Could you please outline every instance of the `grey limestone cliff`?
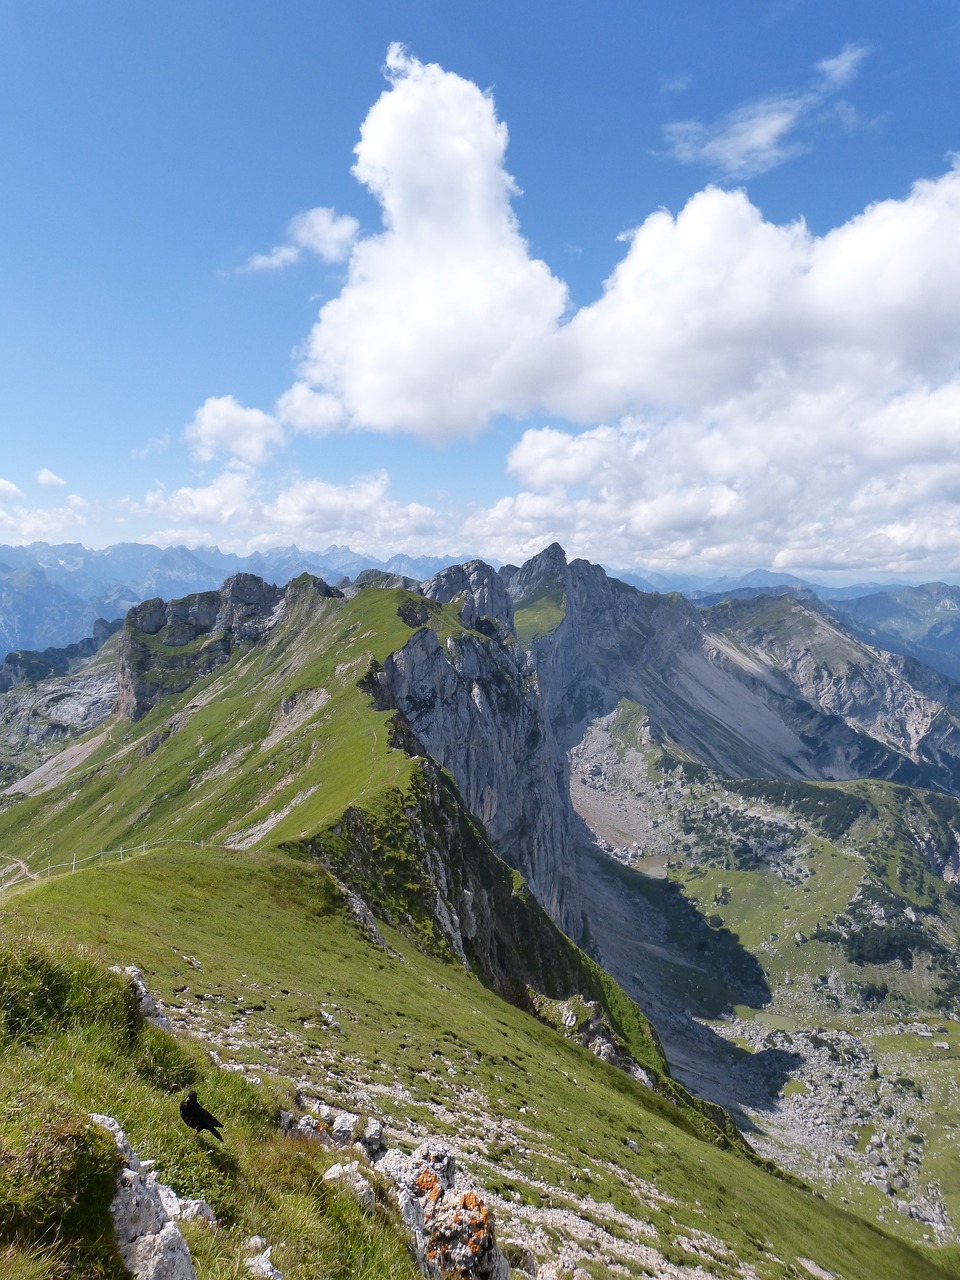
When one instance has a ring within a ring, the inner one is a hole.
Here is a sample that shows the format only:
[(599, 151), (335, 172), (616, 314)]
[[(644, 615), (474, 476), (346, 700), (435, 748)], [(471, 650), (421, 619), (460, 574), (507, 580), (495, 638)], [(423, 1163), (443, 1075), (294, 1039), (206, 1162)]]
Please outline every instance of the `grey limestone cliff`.
[(828, 780), (875, 777), (954, 791), (960, 786), (959, 690), (953, 682), (912, 661), (863, 645), (820, 608), (790, 597), (729, 602), (701, 613), (680, 596), (647, 594), (607, 576), (600, 567), (579, 559), (568, 563), (556, 544), (510, 575), (507, 584), (518, 621), (550, 600), (556, 624), (531, 637), (529, 648), (552, 725), (565, 748), (577, 744), (589, 723), (628, 699), (646, 709), (654, 741), (730, 776), (791, 777)]
[(378, 679), (425, 749), (453, 775), (468, 808), (481, 820), (497, 853), (524, 875), (539, 900), (576, 937), (581, 926), (578, 892), (573, 868), (574, 816), (570, 802), (566, 759), (545, 716), (538, 681), (519, 646), (503, 643), (512, 621), (508, 599), (494, 570), (479, 561), (439, 573), (424, 586), (424, 595), (441, 603), (462, 598), (461, 617), (470, 626), (481, 624), (495, 635), (463, 634), (442, 644), (433, 628), (421, 627), (404, 647), (388, 658)]

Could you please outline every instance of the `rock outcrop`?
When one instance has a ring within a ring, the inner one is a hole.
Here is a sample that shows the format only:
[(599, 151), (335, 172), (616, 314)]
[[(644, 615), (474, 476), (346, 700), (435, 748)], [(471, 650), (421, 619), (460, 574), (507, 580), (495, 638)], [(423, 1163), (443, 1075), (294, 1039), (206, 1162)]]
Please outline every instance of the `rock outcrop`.
[(496, 852), (524, 875), (541, 904), (575, 936), (581, 925), (576, 879), (573, 875), (574, 817), (569, 798), (567, 763), (544, 712), (538, 681), (519, 646), (502, 643), (513, 625), (509, 599), (497, 574), (479, 561), (439, 573), (424, 586), (425, 596), (442, 603), (460, 599), (463, 622), (486, 635), (463, 634), (442, 644), (435, 630), (423, 625), (402, 648), (387, 659), (377, 677), (390, 705), (398, 706), (423, 748), (455, 777), (466, 806), (480, 819)]
[[(95, 1114), (91, 1118), (114, 1136), (121, 1162), (116, 1194), (110, 1208), (116, 1232), (118, 1248), (124, 1264), (137, 1280), (197, 1280), (187, 1242), (167, 1210), (156, 1175), (145, 1171), (120, 1125), (111, 1117)], [(172, 1196), (169, 1188), (162, 1189)]]
[(465, 625), (486, 634), (509, 634), (513, 626), (512, 603), (501, 576), (483, 561), (473, 560), (464, 564), (444, 569), (422, 585), (423, 595), (440, 603), (461, 602), (460, 615)]
[[(204, 592), (167, 603), (160, 599), (146, 600), (129, 611), (120, 640), (117, 668), (117, 712), (132, 720), (140, 719), (164, 694), (182, 692), (198, 679), (228, 661), (236, 649), (258, 643), (282, 616), (285, 603), (303, 587), (303, 579), (296, 579), (284, 589), (270, 585), (254, 575), (241, 573), (228, 579), (219, 591)], [(340, 594), (319, 579), (304, 576), (319, 594), (329, 596)]]
[(484, 1201), (478, 1192), (458, 1178), (455, 1160), (450, 1150), (440, 1143), (428, 1142), (421, 1145), (409, 1156), (393, 1148), (377, 1162), (376, 1169), (395, 1184), (402, 1217), (413, 1236), (417, 1260), (425, 1276), (433, 1280), (448, 1276), (463, 1280), (509, 1280), (509, 1264), (497, 1245), (493, 1223)]
[[(110, 716), (116, 703), (117, 683), (115, 667), (94, 649), (92, 655), (69, 658), (64, 673), (57, 673), (55, 668), (60, 662), (47, 661), (46, 655), (17, 653), (9, 655), (3, 667), (7, 680), (0, 680), (0, 730), (0, 785), (20, 778), (62, 750), (65, 745), (100, 725)], [(60, 656), (68, 651), (58, 650)]]
[(161, 1002), (149, 990), (141, 972), (136, 966), (118, 966), (111, 966), (111, 972), (121, 974), (129, 979), (140, 1013), (145, 1021), (167, 1032), (173, 1032), (173, 1026)]

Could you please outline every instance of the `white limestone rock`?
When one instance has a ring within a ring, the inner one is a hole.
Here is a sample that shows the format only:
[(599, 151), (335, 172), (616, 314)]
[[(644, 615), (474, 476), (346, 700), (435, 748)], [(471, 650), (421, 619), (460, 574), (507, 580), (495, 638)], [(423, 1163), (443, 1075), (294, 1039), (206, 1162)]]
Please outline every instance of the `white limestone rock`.
[(471, 1280), (509, 1280), (510, 1266), (496, 1243), (493, 1222), (479, 1193), (459, 1180), (453, 1155), (442, 1143), (426, 1142), (408, 1156), (396, 1149), (389, 1150), (376, 1164), (377, 1171), (395, 1182), (400, 1211), (404, 1221), (413, 1234), (417, 1259), (423, 1274), (432, 1280), (450, 1272)]
[(161, 1002), (150, 992), (140, 971), (136, 966), (111, 966), (111, 971), (128, 977), (136, 995), (140, 1011), (145, 1021), (168, 1032), (173, 1032), (172, 1024)]
[(349, 1189), (366, 1209), (372, 1210), (376, 1202), (376, 1194), (370, 1182), (360, 1171), (359, 1162), (355, 1160), (345, 1164), (337, 1163), (327, 1169), (323, 1176), (323, 1181), (329, 1184), (338, 1183)]
[[(273, 1265), (270, 1257), (273, 1246), (267, 1246), (261, 1251), (247, 1257), (244, 1261), (244, 1267), (248, 1274), (256, 1280), (284, 1280), (281, 1271)], [(255, 1237), (259, 1242), (263, 1243), (261, 1237)]]
[(121, 1259), (137, 1280), (197, 1280), (188, 1245), (164, 1205), (156, 1175), (151, 1172), (145, 1173), (123, 1130), (114, 1118), (93, 1113), (91, 1118), (112, 1133), (122, 1160), (115, 1197), (110, 1207)]

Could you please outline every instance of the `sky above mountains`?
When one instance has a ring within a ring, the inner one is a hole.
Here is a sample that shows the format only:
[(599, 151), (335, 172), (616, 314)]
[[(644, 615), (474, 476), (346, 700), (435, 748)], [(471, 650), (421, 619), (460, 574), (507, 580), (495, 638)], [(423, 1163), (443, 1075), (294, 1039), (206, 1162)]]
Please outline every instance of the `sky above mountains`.
[(468, 553), (517, 563), (557, 539), (569, 553), (621, 568), (718, 572), (758, 566), (830, 578), (928, 578), (960, 574), (960, 338), (960, 12), (954, 0), (759, 0), (583, 3), (366, 0), (338, 8), (308, 0), (191, 0), (190, 5), (130, 5), (128, 0), (9, 0), (0, 7), (0, 154), (7, 198), (0, 202), (0, 540), (218, 544), (226, 550), (347, 543), (363, 552)]

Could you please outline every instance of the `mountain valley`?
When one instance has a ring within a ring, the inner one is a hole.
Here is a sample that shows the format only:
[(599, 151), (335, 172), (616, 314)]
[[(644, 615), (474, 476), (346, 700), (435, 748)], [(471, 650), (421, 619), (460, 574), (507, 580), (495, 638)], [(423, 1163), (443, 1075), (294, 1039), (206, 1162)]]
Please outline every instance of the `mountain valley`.
[[(866, 643), (815, 600), (763, 596), (700, 608), (678, 596), (640, 592), (554, 546), (517, 569), (466, 562), (418, 583), (385, 574), (334, 587), (306, 573), (280, 588), (241, 572), (215, 591), (137, 604), (92, 653), (9, 665), (11, 686), (0, 694), (3, 935), (77, 946), (112, 964), (137, 964), (178, 1028), (293, 1109), (313, 1100), (380, 1117), (402, 1149), (439, 1133), (486, 1195), (516, 1275), (933, 1276), (957, 1273), (960, 1176), (950, 1137), (960, 1122), (956, 1075), (959, 1052), (960, 684), (910, 658)], [(173, 1178), (183, 1158), (135, 1115), (112, 1085), (121, 1122)], [(230, 1199), (197, 1168), (190, 1187)], [(286, 1280), (309, 1275), (290, 1245)], [(91, 1085), (80, 1072), (67, 1098), (75, 1107)], [(235, 1237), (253, 1225), (234, 1204)]]

